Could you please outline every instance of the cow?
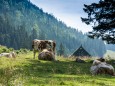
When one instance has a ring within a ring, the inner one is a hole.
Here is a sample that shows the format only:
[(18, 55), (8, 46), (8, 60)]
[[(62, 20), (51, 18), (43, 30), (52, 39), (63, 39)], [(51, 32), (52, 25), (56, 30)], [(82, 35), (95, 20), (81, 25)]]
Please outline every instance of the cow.
[(51, 61), (55, 61), (55, 56), (51, 49), (50, 48), (48, 49), (43, 49), (43, 51), (39, 53), (38, 58), (40, 60), (46, 60)]
[(16, 58), (16, 56), (15, 52), (12, 52), (8, 53), (1, 53), (0, 56), (1, 57), (14, 58)]
[(85, 63), (85, 61), (77, 57), (76, 60), (76, 62), (81, 63)]
[(96, 59), (98, 60), (94, 60), (92, 65), (90, 69), (90, 71), (93, 75), (100, 74), (108, 74), (114, 76), (115, 76), (114, 69), (112, 65), (106, 63), (104, 59)]
[(40, 51), (38, 52), (40, 52), (44, 49), (48, 49), (48, 48), (52, 49), (52, 50), (55, 56), (55, 51), (56, 45), (55, 41), (51, 40), (41, 40), (35, 39), (32, 41), (32, 45), (34, 56), (34, 60), (35, 58), (36, 52)]

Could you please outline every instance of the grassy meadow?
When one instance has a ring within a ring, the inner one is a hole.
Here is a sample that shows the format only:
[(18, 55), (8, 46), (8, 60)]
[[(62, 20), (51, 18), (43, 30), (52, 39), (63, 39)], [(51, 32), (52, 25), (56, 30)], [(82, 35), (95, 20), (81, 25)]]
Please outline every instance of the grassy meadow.
[[(36, 54), (36, 59), (33, 59), (33, 53), (31, 52), (27, 52), (29, 53), (22, 54), (18, 54), (16, 58), (11, 58), (1, 57), (0, 60), (0, 86), (115, 86), (115, 77), (113, 77), (109, 75), (100, 75), (92, 76), (89, 70), (92, 63), (88, 61), (90, 61), (91, 60), (86, 60), (86, 63), (78, 63), (73, 60), (75, 59), (59, 57), (59, 56), (56, 57), (58, 61), (50, 62), (52, 61), (46, 61), (38, 60), (37, 56)], [(113, 65), (114, 66), (115, 68), (115, 65)]]

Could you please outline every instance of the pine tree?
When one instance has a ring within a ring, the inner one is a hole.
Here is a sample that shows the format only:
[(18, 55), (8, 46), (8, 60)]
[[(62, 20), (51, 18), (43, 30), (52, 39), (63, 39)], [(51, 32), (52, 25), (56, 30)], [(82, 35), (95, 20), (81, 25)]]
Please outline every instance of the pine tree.
[(37, 39), (38, 35), (37, 37), (37, 30), (34, 28), (33, 28), (31, 36), (32, 40)]
[(65, 49), (62, 43), (61, 43), (59, 48), (58, 53), (60, 56), (64, 55), (65, 51)]
[(84, 5), (84, 10), (83, 8), (84, 12), (85, 12), (89, 15), (88, 16), (87, 18), (81, 18), (83, 22), (85, 22), (87, 24), (93, 24), (93, 31), (91, 32), (89, 32), (89, 37), (95, 38), (95, 37), (99, 38), (101, 37), (104, 41), (105, 39), (108, 43), (112, 43), (115, 44), (115, 0), (101, 0), (97, 3), (93, 3), (90, 5)]

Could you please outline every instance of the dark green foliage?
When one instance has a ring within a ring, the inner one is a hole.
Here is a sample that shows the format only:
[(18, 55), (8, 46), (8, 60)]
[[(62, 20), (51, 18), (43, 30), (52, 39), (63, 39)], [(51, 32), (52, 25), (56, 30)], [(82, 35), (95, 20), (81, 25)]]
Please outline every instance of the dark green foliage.
[(8, 52), (6, 53), (13, 51), (15, 49), (11, 48), (7, 48), (6, 46), (1, 46), (0, 44), (0, 53)]
[(84, 5), (84, 10), (83, 8), (84, 12), (85, 12), (89, 15), (88, 16), (87, 18), (82, 18), (82, 21), (86, 23), (87, 24), (93, 24), (93, 31), (91, 32), (89, 32), (89, 37), (94, 38), (96, 37), (99, 38), (101, 37), (103, 40), (107, 41), (107, 43), (110, 43), (115, 44), (115, 0), (101, 0), (97, 3), (93, 3), (90, 5)]
[[(30, 1), (26, 0), (1, 0), (0, 5), (0, 43), (1, 45), (5, 45), (9, 47), (14, 47), (12, 48), (17, 49), (24, 48), (31, 49), (31, 44), (33, 39), (50, 40), (55, 40), (56, 42), (56, 49), (58, 52), (60, 44), (62, 43), (64, 47), (64, 54), (67, 55), (73, 53), (82, 43), (84, 47), (87, 48), (90, 53), (95, 56), (99, 56), (104, 54), (106, 50), (103, 42), (99, 40), (92, 40), (87, 37), (81, 32), (73, 28), (69, 27), (66, 26), (62, 21), (58, 21), (54, 16), (47, 13), (44, 13), (43, 10), (32, 4)], [(92, 48), (90, 47), (91, 45), (92, 47)]]
[(16, 50), (16, 53), (19, 54), (26, 54), (31, 51), (23, 48), (19, 49), (21, 50)]

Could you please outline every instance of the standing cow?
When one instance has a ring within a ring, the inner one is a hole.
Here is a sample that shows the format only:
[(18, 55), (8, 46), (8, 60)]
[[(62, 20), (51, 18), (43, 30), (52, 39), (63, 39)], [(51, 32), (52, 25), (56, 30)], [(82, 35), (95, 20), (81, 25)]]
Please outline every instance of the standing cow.
[(41, 51), (44, 49), (48, 49), (48, 48), (52, 49), (52, 50), (55, 56), (55, 49), (56, 45), (55, 41), (51, 40), (41, 40), (35, 39), (32, 41), (32, 45), (34, 56), (34, 60), (35, 58), (35, 56), (36, 52)]

